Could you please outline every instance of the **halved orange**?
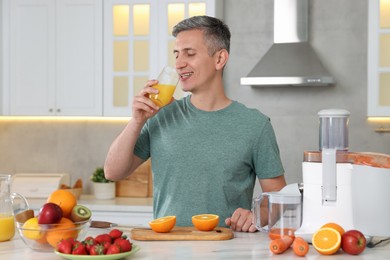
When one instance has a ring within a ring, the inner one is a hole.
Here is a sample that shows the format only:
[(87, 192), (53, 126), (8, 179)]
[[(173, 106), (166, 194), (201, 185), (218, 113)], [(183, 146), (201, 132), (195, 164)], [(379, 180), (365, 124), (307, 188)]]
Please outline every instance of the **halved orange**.
[(203, 231), (210, 231), (212, 230), (218, 225), (219, 221), (219, 216), (214, 214), (201, 214), (193, 216), (192, 217), (192, 222), (193, 224), (198, 230)]
[(333, 222), (330, 222), (325, 224), (320, 228), (327, 227), (328, 227), (336, 229), (338, 232), (339, 230), (340, 235), (342, 236), (345, 232), (344, 228), (338, 224)]
[(166, 233), (172, 230), (176, 223), (176, 216), (166, 216), (164, 217), (158, 218), (153, 220), (149, 222), (149, 225), (153, 231), (160, 233)]
[(338, 230), (328, 227), (323, 227), (325, 228), (321, 228), (314, 233), (312, 237), (312, 244), (315, 249), (321, 254), (326, 255), (331, 255), (335, 253), (340, 249), (341, 243), (341, 236)]

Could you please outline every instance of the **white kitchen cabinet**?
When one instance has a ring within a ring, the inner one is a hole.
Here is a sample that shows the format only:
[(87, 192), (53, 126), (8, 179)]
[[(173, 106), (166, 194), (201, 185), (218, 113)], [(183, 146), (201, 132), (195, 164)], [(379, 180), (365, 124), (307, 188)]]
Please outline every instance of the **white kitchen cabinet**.
[(3, 5), (4, 39), (5, 37), (3, 53), (5, 62), (3, 70), (4, 74), (3, 86), (4, 98), (3, 115), (80, 115), (91, 116), (102, 115), (102, 51), (103, 5), (102, 0), (4, 0)]
[(369, 6), (368, 27), (368, 116), (377, 117), (390, 116), (390, 1), (386, 0), (371, 0), (367, 2)]
[[(193, 16), (206, 14), (212, 16), (221, 17), (222, 10), (222, 0), (206, 0), (202, 1), (176, 0), (104, 0), (104, 7), (104, 116), (131, 116), (131, 103), (134, 96), (139, 93), (148, 79), (157, 78), (160, 71), (166, 64), (174, 65), (174, 56), (172, 51), (174, 39), (171, 33), (173, 26), (182, 19)], [(176, 98), (181, 98), (184, 94), (179, 86), (174, 94)]]

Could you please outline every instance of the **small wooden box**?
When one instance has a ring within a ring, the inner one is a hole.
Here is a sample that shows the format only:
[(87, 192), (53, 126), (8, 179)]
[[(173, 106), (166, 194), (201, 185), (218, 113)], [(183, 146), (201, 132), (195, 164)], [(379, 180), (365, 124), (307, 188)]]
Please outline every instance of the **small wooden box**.
[(153, 192), (152, 191), (152, 176), (151, 163), (150, 159), (139, 166), (130, 176), (123, 180), (116, 182), (116, 197), (152, 197)]

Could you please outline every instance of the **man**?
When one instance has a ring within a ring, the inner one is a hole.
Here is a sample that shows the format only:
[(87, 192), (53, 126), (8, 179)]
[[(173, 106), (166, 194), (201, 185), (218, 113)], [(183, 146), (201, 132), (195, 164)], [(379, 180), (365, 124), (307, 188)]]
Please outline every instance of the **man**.
[(239, 102), (230, 100), (225, 94), (223, 83), (223, 70), (229, 58), (230, 40), (230, 30), (221, 20), (207, 16), (197, 16), (185, 20), (174, 26), (173, 33), (176, 39), (173, 53), (176, 58), (176, 69), (179, 75), (183, 90), (192, 94), (180, 100), (176, 100), (161, 109), (146, 96), (151, 93), (159, 93), (153, 86), (158, 83), (155, 79), (148, 81), (142, 91), (134, 98), (132, 106), (132, 118), (110, 147), (105, 164), (105, 174), (108, 179), (119, 180), (128, 176), (142, 163), (150, 157), (152, 161), (154, 200), (154, 218), (176, 214), (178, 226), (191, 226), (191, 216), (206, 213), (216, 214), (220, 216), (220, 225), (230, 226), (234, 231), (255, 232), (256, 228), (252, 223), (251, 203), (256, 176), (258, 177), (263, 192), (277, 191), (286, 185), (283, 167), (280, 159), (278, 146), (269, 118), (254, 109), (249, 109)]

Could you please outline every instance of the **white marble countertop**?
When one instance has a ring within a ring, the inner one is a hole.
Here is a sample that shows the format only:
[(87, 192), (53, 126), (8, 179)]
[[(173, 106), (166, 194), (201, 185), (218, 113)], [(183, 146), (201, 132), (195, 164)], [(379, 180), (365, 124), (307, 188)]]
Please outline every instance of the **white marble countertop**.
[[(354, 256), (344, 253), (340, 250), (337, 254), (330, 256), (326, 256), (320, 255), (311, 245), (308, 255), (304, 258), (295, 256), (291, 249), (280, 255), (273, 255), (268, 248), (269, 244), (269, 240), (267, 234), (259, 232), (255, 233), (246, 233), (234, 232), (234, 239), (223, 241), (140, 241), (132, 240), (132, 242), (141, 247), (139, 251), (127, 258), (136, 260), (139, 259), (210, 259), (313, 259), (317, 260), (326, 259), (354, 259), (365, 260), (390, 259), (390, 243), (378, 246), (374, 248), (367, 248), (363, 253), (358, 256)], [(37, 259), (42, 260), (57, 260), (64, 259), (52, 252), (36, 252), (27, 247), (17, 234), (11, 241), (0, 243), (0, 259), (15, 260), (33, 260)], [(94, 236), (100, 233), (107, 233), (106, 229), (90, 229), (89, 234)], [(129, 235), (129, 229), (125, 229), (124, 234)]]

